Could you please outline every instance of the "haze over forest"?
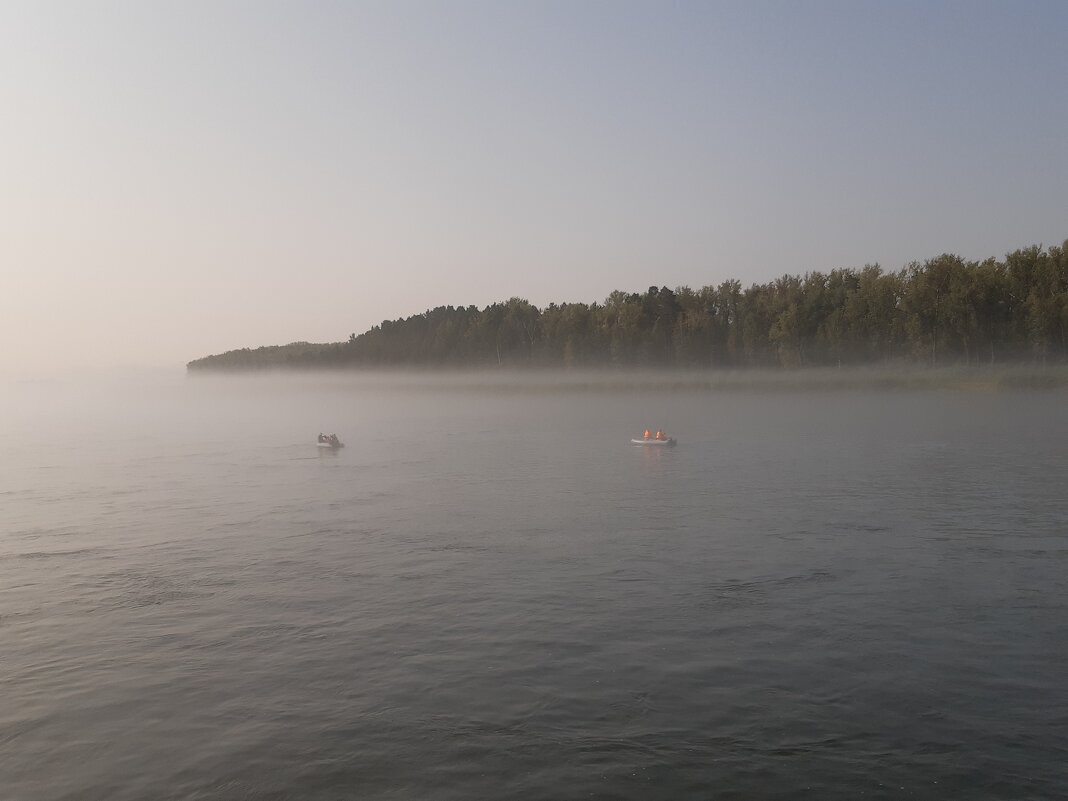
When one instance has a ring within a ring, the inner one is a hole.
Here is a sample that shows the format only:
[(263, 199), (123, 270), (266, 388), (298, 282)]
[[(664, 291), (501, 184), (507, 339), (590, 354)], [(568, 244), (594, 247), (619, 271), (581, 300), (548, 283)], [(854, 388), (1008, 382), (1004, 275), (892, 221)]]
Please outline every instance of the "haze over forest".
[(948, 253), (891, 273), (876, 266), (792, 275), (744, 288), (736, 279), (697, 289), (650, 286), (645, 293), (612, 292), (603, 303), (564, 302), (539, 308), (518, 297), (482, 308), (442, 306), (402, 319), (384, 322), (343, 342), (320, 344), (300, 342), (287, 345), (234, 350), (189, 362), (190, 370), (349, 367), (675, 367), (809, 367), (911, 362), (930, 365), (1065, 361), (1068, 356), (1068, 243), (1059, 246), (1022, 248), (999, 260), (968, 261)]
[[(861, 278), (864, 263), (879, 263), (890, 277), (914, 261), (950, 252), (971, 263), (1032, 243), (1059, 244), (1065, 234), (1068, 169), (1068, 4), (1026, 0), (1010, 4), (725, 2), (441, 3), (231, 3), (53, 3), (16, 0), (0, 5), (0, 95), (6, 112), (0, 140), (0, 377), (139, 367), (174, 370), (201, 355), (261, 344), (361, 339), (357, 345), (310, 351), (296, 361), (402, 364), (808, 364), (883, 358), (984, 360), (996, 329), (995, 360), (1057, 351), (1046, 313), (1024, 297), (1011, 300), (1011, 324), (980, 314), (975, 323), (893, 320), (875, 332), (843, 313), (825, 325), (820, 317), (853, 282), (893, 293), (897, 278)], [(826, 294), (809, 279), (795, 324), (781, 314), (793, 281), (819, 270), (828, 278)], [(439, 306), (431, 321), (369, 328)], [(738, 317), (706, 311), (739, 303)]]

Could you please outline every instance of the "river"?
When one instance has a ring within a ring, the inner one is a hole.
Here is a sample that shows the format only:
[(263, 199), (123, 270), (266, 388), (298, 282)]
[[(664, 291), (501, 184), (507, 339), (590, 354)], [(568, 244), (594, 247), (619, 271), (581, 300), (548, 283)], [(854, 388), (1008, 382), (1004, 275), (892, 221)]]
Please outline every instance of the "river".
[[(1063, 391), (729, 390), (553, 377), (318, 375), (209, 378), (165, 375), (5, 383), (0, 400), (0, 795), (12, 801), (68, 799), (669, 799), (1068, 798), (1068, 397)], [(663, 427), (680, 441), (674, 449), (631, 446), (628, 439), (648, 427)], [(347, 447), (320, 453), (318, 432), (335, 430)]]

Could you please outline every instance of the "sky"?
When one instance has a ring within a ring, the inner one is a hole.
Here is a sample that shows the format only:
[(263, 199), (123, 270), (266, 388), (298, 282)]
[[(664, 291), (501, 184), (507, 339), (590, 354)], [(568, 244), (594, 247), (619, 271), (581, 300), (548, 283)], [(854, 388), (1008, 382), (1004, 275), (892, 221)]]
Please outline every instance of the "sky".
[(891, 270), (947, 252), (978, 260), (1034, 244), (1059, 245), (1068, 233), (1068, 2), (634, 2), (588, 0), (524, 2), (205, 2), (61, 2), (0, 0), (0, 374), (52, 369), (178, 366), (212, 352), (296, 341), (339, 341), (381, 322), (442, 305), (481, 306), (517, 295), (536, 303), (603, 300), (611, 290), (763, 282), (782, 275), (876, 263)]

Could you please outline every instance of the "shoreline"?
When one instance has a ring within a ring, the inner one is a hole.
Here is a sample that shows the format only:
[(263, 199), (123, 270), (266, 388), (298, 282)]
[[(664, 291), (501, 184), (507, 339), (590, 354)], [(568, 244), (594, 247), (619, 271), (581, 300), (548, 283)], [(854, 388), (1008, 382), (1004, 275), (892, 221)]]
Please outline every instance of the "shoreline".
[(767, 392), (814, 391), (936, 391), (987, 392), (1033, 390), (1052, 391), (1068, 387), (1068, 366), (1001, 365), (978, 367), (877, 368), (865, 367), (823, 367), (765, 370), (755, 368), (734, 370), (632, 370), (608, 368), (582, 370), (536, 369), (402, 369), (340, 368), (200, 369), (187, 371), (186, 377), (198, 380), (213, 378), (255, 380), (290, 379), (312, 379), (344, 384), (354, 379), (360, 384), (380, 388), (437, 391), (493, 391), (501, 393), (589, 392), (726, 392), (749, 391)]

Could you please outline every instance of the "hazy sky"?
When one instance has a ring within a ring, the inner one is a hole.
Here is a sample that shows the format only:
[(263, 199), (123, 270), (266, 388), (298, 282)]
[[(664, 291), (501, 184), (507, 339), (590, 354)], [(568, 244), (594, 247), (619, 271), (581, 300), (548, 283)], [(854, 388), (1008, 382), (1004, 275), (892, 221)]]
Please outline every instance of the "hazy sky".
[(948, 251), (976, 259), (1068, 236), (1068, 2), (986, 2), (444, 2), (9, 2), (0, 2), (0, 372), (65, 366), (173, 365), (234, 347), (343, 339), (380, 321), (447, 304), (480, 306), (518, 294), (536, 303), (601, 300), (613, 289), (765, 281), (782, 274), (877, 262), (892, 269)]

